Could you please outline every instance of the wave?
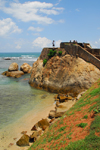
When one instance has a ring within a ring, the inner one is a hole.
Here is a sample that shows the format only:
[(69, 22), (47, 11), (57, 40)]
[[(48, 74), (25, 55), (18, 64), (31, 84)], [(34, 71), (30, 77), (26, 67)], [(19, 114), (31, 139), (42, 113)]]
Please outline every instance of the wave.
[(22, 55), (19, 57), (0, 57), (0, 60), (3, 60), (1, 59), (6, 60), (22, 60), (31, 61), (35, 61), (39, 58), (34, 55)]

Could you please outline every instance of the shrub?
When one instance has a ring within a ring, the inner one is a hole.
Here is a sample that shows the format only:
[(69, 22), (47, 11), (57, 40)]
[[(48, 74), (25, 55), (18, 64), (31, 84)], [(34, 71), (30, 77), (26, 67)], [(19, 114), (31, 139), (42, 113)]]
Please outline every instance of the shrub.
[(87, 119), (88, 117), (86, 114), (83, 118), (83, 119)]
[(81, 123), (76, 126), (83, 128), (88, 125), (87, 124), (87, 123)]
[(43, 61), (43, 65), (45, 65), (47, 63), (47, 59), (44, 59)]
[(56, 54), (56, 50), (50, 49), (49, 53), (48, 54), (49, 59), (50, 58), (54, 56)]
[(62, 51), (59, 51), (58, 54), (60, 57), (62, 55)]

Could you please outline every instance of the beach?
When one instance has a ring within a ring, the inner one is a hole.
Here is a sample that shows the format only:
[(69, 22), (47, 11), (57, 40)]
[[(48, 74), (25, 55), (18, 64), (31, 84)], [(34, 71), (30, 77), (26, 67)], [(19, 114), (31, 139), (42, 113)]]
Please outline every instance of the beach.
[[(50, 111), (50, 110), (54, 110), (55, 105), (54, 104), (53, 102), (52, 104), (51, 104), (46, 108), (40, 111), (37, 112), (39, 113), (34, 113), (34, 110), (32, 110), (26, 114), (21, 118), (17, 121), (12, 124), (7, 126), (3, 129), (2, 130), (1, 132), (0, 130), (0, 150), (5, 150), (3, 149), (10, 150), (25, 150), (29, 148), (29, 146), (23, 147), (19, 147), (16, 145), (16, 141), (18, 141), (18, 139), (22, 136), (21, 132), (23, 131), (27, 131), (26, 135), (27, 133), (27, 135), (31, 135), (33, 131), (31, 131), (31, 129), (34, 125), (36, 123), (42, 119), (42, 118), (46, 118), (48, 115)], [(51, 99), (51, 98), (47, 100), (49, 101), (53, 100)]]

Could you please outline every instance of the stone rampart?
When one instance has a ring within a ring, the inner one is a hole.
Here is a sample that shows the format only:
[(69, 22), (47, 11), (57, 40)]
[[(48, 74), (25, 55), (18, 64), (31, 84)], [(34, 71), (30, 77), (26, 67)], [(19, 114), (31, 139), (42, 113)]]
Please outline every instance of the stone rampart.
[(92, 63), (94, 65), (98, 68), (100, 69), (100, 60), (93, 55), (89, 52), (85, 50), (85, 49), (80, 46), (76, 44), (71, 43), (69, 44), (66, 43), (64, 46), (64, 42), (61, 46), (66, 49), (64, 50), (69, 54), (74, 56), (77, 57), (77, 56), (83, 59), (88, 62)]

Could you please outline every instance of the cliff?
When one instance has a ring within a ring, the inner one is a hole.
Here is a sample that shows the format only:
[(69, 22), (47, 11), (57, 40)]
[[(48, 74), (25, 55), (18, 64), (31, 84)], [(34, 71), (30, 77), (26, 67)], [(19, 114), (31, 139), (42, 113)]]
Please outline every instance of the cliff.
[[(90, 63), (89, 63), (78, 57), (72, 56), (66, 53), (65, 49), (61, 49), (61, 48), (56, 49), (57, 52), (54, 57), (50, 58), (48, 58), (47, 54), (48, 54), (50, 49), (44, 48), (42, 51), (40, 56), (36, 62), (34, 63), (33, 64), (32, 70), (29, 82), (30, 85), (34, 87), (39, 89), (43, 89), (51, 92), (60, 93), (72, 93), (76, 94), (84, 90), (89, 88), (100, 76), (100, 70)], [(43, 66), (43, 59), (48, 59), (48, 60), (45, 66)], [(58, 52), (61, 51), (62, 51), (62, 55), (60, 56), (58, 56)]]

